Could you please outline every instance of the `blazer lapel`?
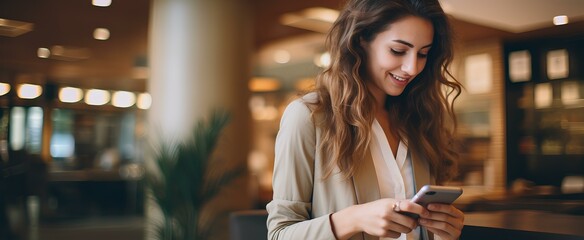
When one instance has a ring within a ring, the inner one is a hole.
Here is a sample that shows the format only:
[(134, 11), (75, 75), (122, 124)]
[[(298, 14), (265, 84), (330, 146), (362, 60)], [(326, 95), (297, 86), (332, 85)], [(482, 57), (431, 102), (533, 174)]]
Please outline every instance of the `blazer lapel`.
[(415, 175), (414, 173), (415, 183), (415, 193), (425, 185), (434, 183), (431, 180), (429, 167), (427, 162), (423, 161), (422, 160), (419, 156), (413, 153), (413, 151), (410, 151), (412, 155), (411, 157), (412, 159), (412, 165)]
[(360, 204), (380, 199), (380, 192), (376, 173), (371, 154), (369, 150), (366, 150), (367, 153), (361, 164), (352, 178), (356, 196), (357, 204)]
[[(420, 160), (422, 159), (411, 151), (412, 153), (411, 160), (412, 158), (412, 166), (415, 174), (414, 175), (416, 188), (415, 193), (425, 185), (430, 184), (434, 184), (433, 178), (431, 176), (429, 166), (427, 162)], [(433, 234), (427, 231), (426, 227), (422, 227), (422, 239), (434, 240)]]

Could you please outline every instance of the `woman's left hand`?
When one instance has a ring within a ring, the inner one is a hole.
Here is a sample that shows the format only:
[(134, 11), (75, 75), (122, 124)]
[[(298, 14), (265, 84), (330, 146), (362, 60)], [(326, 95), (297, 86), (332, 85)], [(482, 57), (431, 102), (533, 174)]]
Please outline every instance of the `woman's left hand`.
[(420, 225), (425, 227), (431, 232), (440, 237), (440, 239), (447, 240), (454, 240), (459, 238), (461, 234), (462, 229), (464, 225), (464, 213), (452, 205), (444, 204), (435, 204), (428, 204), (429, 215), (421, 216), (418, 221)]

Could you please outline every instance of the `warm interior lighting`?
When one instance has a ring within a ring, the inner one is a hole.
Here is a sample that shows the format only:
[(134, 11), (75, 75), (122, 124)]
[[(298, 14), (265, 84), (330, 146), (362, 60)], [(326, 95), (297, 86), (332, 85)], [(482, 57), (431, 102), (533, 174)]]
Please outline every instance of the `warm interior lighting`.
[(38, 48), (37, 52), (37, 56), (40, 58), (49, 58), (50, 56), (50, 50), (47, 48)]
[(308, 8), (304, 10), (298, 12), (288, 13), (281, 16), (280, 22), (285, 25), (319, 32), (326, 33), (331, 26), (334, 21), (338, 18), (339, 12), (336, 10), (326, 8), (318, 7)]
[(152, 101), (151, 95), (147, 93), (142, 93), (141, 95), (140, 93), (137, 99), (137, 103), (136, 104), (139, 109), (149, 109), (151, 105)]
[(0, 83), (0, 96), (6, 95), (11, 89), (11, 86), (9, 84), (5, 83)]
[(279, 90), (281, 86), (281, 84), (277, 79), (264, 77), (258, 77), (250, 80), (248, 84), (250, 91), (255, 92), (266, 92)]
[(15, 37), (19, 36), (25, 33), (32, 31), (34, 27), (34, 24), (32, 23), (25, 22), (13, 20), (8, 19), (0, 18), (0, 36)]
[(110, 96), (109, 92), (104, 90), (98, 89), (90, 89), (92, 90), (88, 90), (85, 96), (85, 103), (89, 105), (103, 105), (110, 101)]
[(294, 85), (296, 90), (304, 92), (307, 91), (313, 90), (315, 87), (316, 83), (314, 78), (305, 78), (298, 80)]
[(92, 4), (95, 6), (103, 7), (107, 7), (111, 5), (112, 0), (92, 0)]
[(136, 98), (134, 93), (126, 91), (118, 91), (113, 94), (112, 100), (112, 104), (116, 107), (122, 108), (126, 108), (132, 106), (136, 102)]
[(38, 85), (32, 84), (21, 84), (18, 89), (17, 92), (18, 97), (24, 99), (34, 99), (38, 97), (42, 94), (42, 87)]
[(331, 60), (330, 54), (327, 52), (321, 54), (316, 56), (314, 60), (315, 65), (319, 66), (317, 67), (325, 68), (329, 66), (330, 66)]
[(79, 102), (83, 97), (83, 92), (81, 89), (72, 87), (63, 87), (59, 92), (59, 99), (61, 102), (68, 103), (72, 103)]
[(96, 28), (93, 33), (93, 35), (94, 39), (99, 40), (108, 40), (110, 36), (110, 31), (106, 28)]
[(289, 62), (291, 58), (291, 54), (288, 51), (284, 50), (278, 50), (274, 52), (274, 61), (281, 64), (284, 64)]
[(274, 120), (278, 117), (279, 113), (277, 108), (274, 105), (267, 102), (265, 96), (255, 95), (250, 98), (249, 102), (249, 106), (251, 110), (253, 119), (255, 120), (262, 121), (266, 120), (270, 121)]
[(564, 25), (568, 23), (568, 17), (565, 15), (558, 15), (560, 16), (555, 16), (553, 19), (553, 21), (554, 25)]
[(50, 48), (51, 58), (53, 59), (69, 61), (77, 61), (85, 59), (87, 59), (91, 56), (91, 52), (89, 48), (71, 46), (55, 45)]

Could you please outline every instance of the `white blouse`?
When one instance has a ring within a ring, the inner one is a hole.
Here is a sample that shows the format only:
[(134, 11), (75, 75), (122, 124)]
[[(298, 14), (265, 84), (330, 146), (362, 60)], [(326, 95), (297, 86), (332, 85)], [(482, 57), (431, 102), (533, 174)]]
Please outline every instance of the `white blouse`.
[[(378, 180), (378, 184), (381, 198), (392, 198), (400, 200), (411, 199), (415, 193), (415, 183), (411, 159), (411, 154), (409, 154), (407, 144), (400, 140), (397, 151), (396, 156), (394, 156), (386, 136), (381, 126), (377, 120), (374, 120), (372, 128), (372, 140), (370, 146), (372, 156)], [(407, 234), (402, 234), (397, 240), (415, 240), (420, 239), (420, 230), (419, 227)], [(383, 240), (392, 238), (381, 238)]]

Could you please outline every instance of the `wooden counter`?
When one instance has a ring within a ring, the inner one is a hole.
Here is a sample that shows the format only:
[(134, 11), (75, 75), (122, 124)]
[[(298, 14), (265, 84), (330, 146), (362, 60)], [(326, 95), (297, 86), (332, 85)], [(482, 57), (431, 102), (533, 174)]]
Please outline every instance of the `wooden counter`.
[(473, 212), (465, 214), (465, 226), (461, 238), (463, 240), (470, 239), (474, 240), (493, 239), (511, 240), (512, 239), (556, 239), (561, 240), (584, 239), (584, 216), (578, 215), (559, 214), (541, 211), (517, 210), (508, 210), (504, 211), (482, 212)]

